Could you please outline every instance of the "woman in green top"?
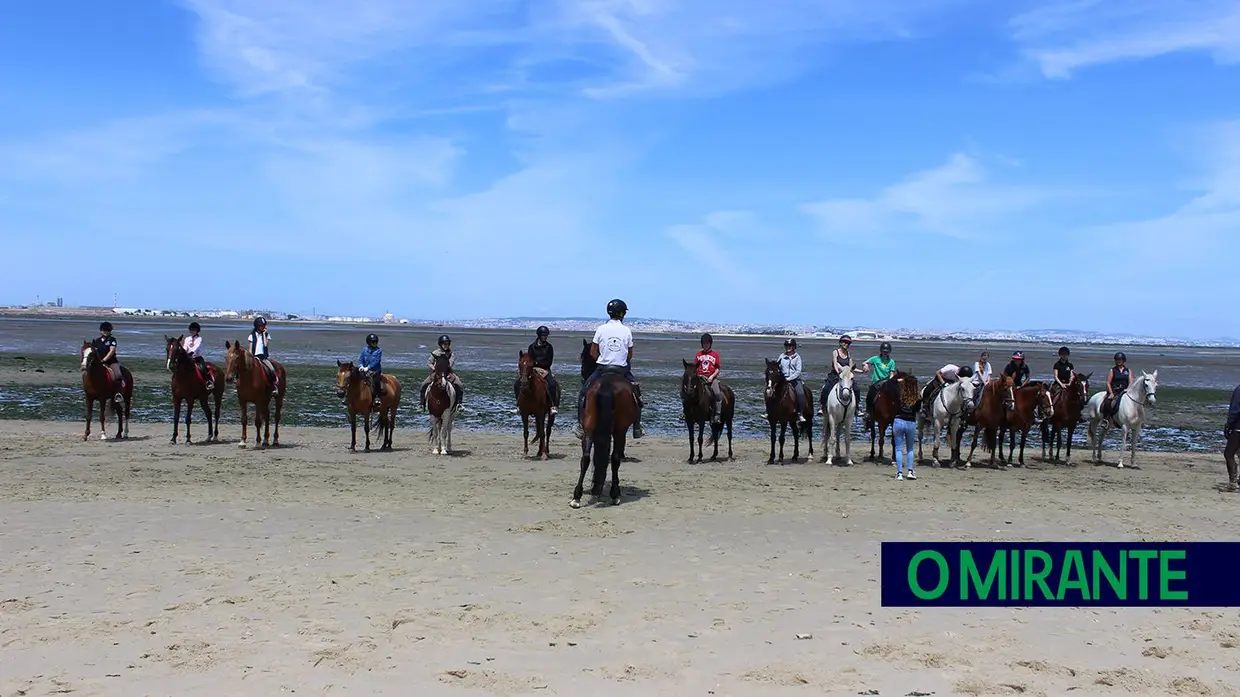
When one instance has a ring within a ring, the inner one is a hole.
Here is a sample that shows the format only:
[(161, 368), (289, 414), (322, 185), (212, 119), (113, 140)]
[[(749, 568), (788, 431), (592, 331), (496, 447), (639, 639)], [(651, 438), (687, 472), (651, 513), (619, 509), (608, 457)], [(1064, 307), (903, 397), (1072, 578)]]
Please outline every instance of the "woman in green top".
[(892, 377), (896, 370), (896, 361), (890, 357), (892, 348), (890, 342), (882, 342), (879, 355), (870, 357), (862, 366), (863, 372), (871, 373), (871, 379), (866, 398), (866, 408), (864, 414), (867, 424), (873, 409), (878, 385)]

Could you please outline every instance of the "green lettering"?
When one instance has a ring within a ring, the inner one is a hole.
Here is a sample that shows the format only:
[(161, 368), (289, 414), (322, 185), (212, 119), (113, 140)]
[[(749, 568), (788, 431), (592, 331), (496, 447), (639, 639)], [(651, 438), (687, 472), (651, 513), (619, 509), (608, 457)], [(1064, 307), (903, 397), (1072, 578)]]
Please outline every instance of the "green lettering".
[(1019, 588), (1020, 590), (1020, 566), (1021, 554), (1020, 550), (1013, 550), (1009, 556), (1010, 568), (1010, 577), (1009, 592), (1006, 598), (1001, 596), (1001, 600), (1016, 600), (1020, 598)]
[(994, 554), (987, 569), (985, 580), (981, 579), (978, 567), (971, 551), (963, 549), (961, 556), (960, 599), (966, 601), (969, 597), (969, 588), (975, 589), (977, 599), (984, 600), (989, 598), (992, 587), (998, 579), (998, 591), (999, 599), (1003, 600), (1005, 595), (1007, 556), (1006, 551), (1001, 549)]
[(1068, 550), (1066, 554), (1057, 589), (1056, 600), (1063, 600), (1069, 589), (1076, 590), (1084, 601), (1090, 600), (1089, 586), (1086, 577), (1082, 552), (1078, 550)]
[(1101, 550), (1094, 550), (1092, 556), (1092, 575), (1093, 595), (1095, 599), (1102, 599), (1101, 582), (1101, 576), (1106, 576), (1108, 582), (1117, 599), (1122, 601), (1127, 599), (1127, 551), (1120, 551), (1119, 572), (1118, 577)]
[[(949, 585), (950, 575), (947, 560), (939, 552), (932, 550), (923, 550), (914, 555), (909, 564), (908, 571), (908, 581), (910, 590), (921, 600), (931, 600), (939, 598)], [(931, 560), (938, 566), (939, 574), (938, 584), (930, 591), (925, 590), (918, 582), (918, 567), (925, 560)]]
[(1158, 552), (1153, 550), (1129, 550), (1129, 558), (1140, 561), (1138, 575), (1138, 598), (1144, 600), (1149, 599), (1149, 562), (1158, 556)]
[[(1045, 580), (1051, 572), (1051, 556), (1043, 550), (1029, 549), (1024, 552), (1024, 593), (1023, 600), (1028, 601), (1033, 599), (1033, 584), (1039, 585), (1043, 598), (1050, 599), (1054, 597)], [(1033, 567), (1035, 559), (1042, 562), (1042, 569), (1035, 571)]]
[(1187, 574), (1185, 570), (1171, 570), (1169, 562), (1173, 559), (1186, 559), (1186, 550), (1164, 550), (1159, 553), (1160, 568), (1159, 566), (1160, 584), (1159, 596), (1161, 600), (1168, 600), (1187, 601), (1189, 592), (1182, 590), (1173, 591), (1168, 587), (1171, 580), (1181, 581), (1186, 580)]

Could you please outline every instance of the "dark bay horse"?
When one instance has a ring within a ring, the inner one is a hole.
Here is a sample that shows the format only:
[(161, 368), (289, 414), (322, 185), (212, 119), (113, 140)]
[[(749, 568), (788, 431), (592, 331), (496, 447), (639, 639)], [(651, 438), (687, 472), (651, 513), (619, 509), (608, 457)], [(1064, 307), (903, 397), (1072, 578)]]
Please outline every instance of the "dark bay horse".
[(462, 395), (448, 377), (451, 373), (451, 365), (448, 356), (442, 354), (436, 357), (431, 382), (427, 388), (427, 404), (430, 420), (429, 439), (432, 445), (432, 454), (451, 455), (451, 436), (455, 418), (461, 402)]
[(351, 429), (351, 438), (350, 451), (355, 451), (356, 442), (357, 416), (362, 414), (365, 440), (364, 451), (370, 452), (370, 418), (372, 413), (377, 413), (381, 442), (380, 450), (387, 451), (392, 449), (392, 438), (394, 431), (396, 415), (401, 399), (401, 383), (394, 375), (383, 373), (380, 378), (386, 387), (377, 407), (372, 393), (371, 380), (362, 374), (359, 368), (351, 362), (343, 363), (337, 359), (338, 372), (336, 378), (337, 396), (344, 398)]
[(1088, 400), (1089, 381), (1093, 372), (1085, 375), (1075, 372), (1067, 388), (1061, 390), (1055, 402), (1052, 416), (1041, 421), (1041, 429), (1043, 452), (1042, 459), (1046, 461), (1052, 452), (1055, 461), (1060, 461), (1064, 438), (1064, 431), (1067, 431), (1067, 464), (1071, 463), (1072, 438)]
[(1014, 390), (1014, 404), (1006, 412), (1006, 417), (1000, 427), (998, 437), (999, 459), (1004, 460), (1002, 452), (1002, 443), (1005, 432), (1009, 438), (1009, 448), (1007, 461), (1010, 465), (1015, 448), (1015, 435), (1020, 432), (1020, 450), (1017, 464), (1024, 466), (1023, 456), (1028, 433), (1034, 424), (1039, 411), (1047, 418), (1051, 418), (1054, 412), (1053, 401), (1046, 383), (1034, 381)]
[(710, 423), (711, 433), (710, 441), (715, 446), (710, 462), (718, 461), (719, 439), (726, 427), (728, 442), (728, 460), (734, 459), (732, 446), (735, 399), (732, 390), (720, 380), (719, 386), (723, 396), (719, 425), (711, 424), (711, 414), (713, 407), (713, 397), (705, 378), (698, 375), (696, 363), (682, 359), (684, 370), (682, 375), (681, 394), (685, 420), (689, 435), (690, 453), (687, 462), (694, 463), (694, 427), (697, 426), (697, 455), (696, 462), (700, 463), (703, 458), (703, 440), (706, 424)]
[(795, 395), (779, 367), (778, 361), (767, 358), (765, 373), (765, 401), (770, 431), (771, 448), (767, 464), (776, 464), (775, 444), (777, 425), (779, 429), (778, 437), (779, 451), (778, 463), (784, 463), (784, 452), (785, 434), (791, 424), (794, 441), (794, 451), (792, 457), (794, 463), (799, 457), (799, 441), (802, 435), (806, 438), (809, 452), (807, 459), (813, 456), (813, 447), (812, 426), (814, 410), (813, 396), (808, 386), (802, 383), (801, 387), (805, 396), (806, 421), (802, 427), (797, 420)]
[(117, 427), (116, 438), (128, 437), (130, 415), (134, 383), (130, 371), (122, 365), (120, 369), (124, 383), (123, 389), (119, 389), (113, 380), (109, 368), (102, 363), (102, 357), (90, 341), (84, 341), (80, 352), (82, 381), (85, 397), (86, 410), (85, 414), (86, 426), (83, 441), (90, 437), (93, 406), (97, 399), (100, 403), (99, 416), (102, 440), (107, 440), (106, 413), (107, 407), (110, 403), (117, 418)]
[[(191, 444), (191, 430), (192, 412), (195, 401), (199, 402), (207, 420), (207, 441), (219, 440), (219, 420), (225, 383), (217, 368), (212, 362), (204, 361), (214, 383), (211, 392), (206, 389), (207, 376), (200, 376), (194, 361), (183, 347), (184, 335), (174, 338), (165, 336), (166, 346), (166, 367), (171, 373), (171, 391), (174, 408), (174, 430), (170, 442), (177, 443), (182, 401), (186, 404), (185, 424), (186, 428), (185, 444)], [(214, 397), (214, 412), (210, 407), (208, 397)]]
[[(974, 425), (974, 433), (970, 453), (964, 464), (965, 468), (971, 468), (973, 455), (977, 447), (979, 431), (983, 437), (983, 449), (990, 454), (989, 465), (995, 468), (995, 459), (998, 448), (998, 430), (1005, 425), (1009, 406), (1007, 402), (1009, 391), (1013, 384), (1013, 377), (1005, 375), (988, 381), (982, 388), (980, 402), (977, 408), (968, 414), (965, 419), (965, 425)], [(957, 446), (958, 450), (966, 429), (962, 427), (957, 434)]]
[[(593, 454), (593, 472), (591, 498), (602, 497), (609, 463), (611, 469), (612, 479), (609, 493), (613, 505), (619, 505), (621, 493), (618, 475), (624, 452), (627, 430), (637, 419), (637, 404), (631, 385), (625, 377), (623, 368), (606, 366), (597, 380), (586, 389), (580, 421), (583, 432), (579, 479), (575, 488), (570, 506), (579, 509), (584, 491), (584, 481)], [(590, 354), (590, 343), (583, 339), (584, 346), (581, 356), (581, 371), (584, 380), (594, 373), (597, 366), (596, 360)]]
[(517, 407), (523, 423), (523, 456), (528, 458), (529, 434), (529, 418), (533, 415), (535, 423), (535, 437), (537, 445), (537, 455), (542, 460), (547, 460), (549, 456), (549, 442), (551, 429), (554, 422), (554, 416), (551, 412), (551, 400), (545, 373), (534, 366), (533, 357), (521, 349), (518, 355), (518, 386)]
[[(889, 430), (890, 432), (893, 461), (896, 455), (893, 424), (896, 416), (899, 412), (901, 403), (900, 388), (897, 379), (911, 377), (911, 374), (895, 371), (889, 379), (879, 384), (875, 398), (873, 411), (868, 421), (868, 429), (871, 441), (871, 452), (867, 460), (881, 462), (883, 458), (884, 446)], [(874, 449), (877, 440), (877, 455)]]
[[(279, 447), (279, 430), (283, 402), (287, 387), (286, 371), (282, 364), (273, 360), (269, 361), (276, 372), (278, 389), (274, 388), (267, 372), (253, 354), (239, 342), (225, 342), (226, 353), (225, 382), (235, 383), (240, 408), (242, 432), (238, 446), (246, 447), (248, 439), (248, 404), (255, 404), (255, 446), (259, 446), (261, 433), (261, 447), (266, 448), (269, 442), (274, 447)], [(274, 438), (270, 438), (272, 422), (270, 406), (274, 396), (275, 406), (274, 422), (275, 426)]]

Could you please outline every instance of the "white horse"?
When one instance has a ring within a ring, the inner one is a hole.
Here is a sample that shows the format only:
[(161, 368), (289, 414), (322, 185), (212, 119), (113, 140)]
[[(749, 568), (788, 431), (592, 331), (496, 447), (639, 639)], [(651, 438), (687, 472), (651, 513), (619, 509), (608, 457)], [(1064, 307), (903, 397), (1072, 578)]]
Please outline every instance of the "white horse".
[(924, 410), (918, 412), (917, 424), (918, 432), (918, 460), (924, 460), (922, 449), (923, 431), (928, 423), (934, 430), (934, 446), (932, 452), (932, 466), (937, 467), (942, 466), (939, 459), (940, 439), (943, 429), (947, 428), (947, 437), (952, 456), (951, 462), (960, 461), (957, 435), (963, 427), (968, 413), (973, 407), (973, 400), (977, 386), (971, 378), (959, 380), (944, 387), (933, 400), (930, 419), (925, 419)]
[(1103, 440), (1113, 425), (1118, 425), (1123, 431), (1119, 452), (1118, 468), (1124, 468), (1123, 458), (1124, 448), (1131, 435), (1130, 456), (1130, 464), (1134, 464), (1137, 445), (1144, 419), (1145, 406), (1154, 406), (1156, 402), (1157, 376), (1158, 371), (1151, 373), (1143, 373), (1118, 397), (1119, 403), (1113, 418), (1105, 418), (1100, 414), (1106, 392), (1102, 391), (1095, 394), (1086, 405), (1085, 412), (1089, 422), (1089, 436), (1091, 448), (1094, 452), (1095, 461), (1102, 462)]
[[(446, 374), (435, 374), (433, 382), (427, 387), (428, 391), (427, 403), (430, 416), (429, 439), (431, 443), (431, 454), (444, 455), (450, 455), (452, 447), (451, 437), (455, 416), (459, 407), (460, 395), (451, 381), (447, 379)], [(448, 402), (440, 414), (436, 414), (438, 404), (433, 404), (431, 392), (437, 388), (443, 389), (448, 397)]]
[[(826, 415), (827, 427), (824, 434), (823, 461), (832, 464), (840, 454), (840, 441), (843, 441), (846, 464), (852, 466), (851, 453), (852, 425), (856, 413), (857, 403), (853, 370), (846, 368), (839, 373), (839, 379), (827, 395)], [(830, 445), (833, 439), (835, 443), (835, 455), (831, 456)]]

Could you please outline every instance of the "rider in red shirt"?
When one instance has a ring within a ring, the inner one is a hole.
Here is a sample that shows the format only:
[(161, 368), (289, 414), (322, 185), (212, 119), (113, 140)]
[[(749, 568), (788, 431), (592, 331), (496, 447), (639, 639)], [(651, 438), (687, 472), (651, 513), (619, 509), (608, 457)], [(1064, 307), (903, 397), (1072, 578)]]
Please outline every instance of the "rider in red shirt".
[(712, 423), (718, 425), (721, 421), (723, 394), (718, 379), (721, 366), (720, 354), (712, 349), (713, 339), (709, 333), (704, 333), (700, 339), (701, 349), (695, 357), (697, 375), (705, 379), (713, 399)]

